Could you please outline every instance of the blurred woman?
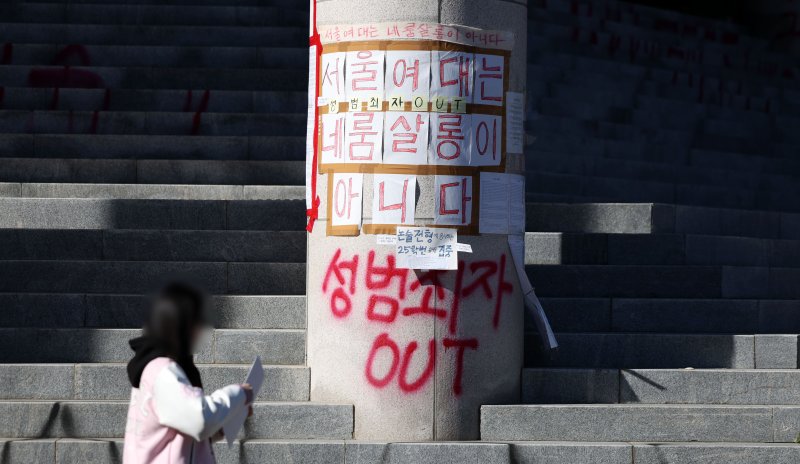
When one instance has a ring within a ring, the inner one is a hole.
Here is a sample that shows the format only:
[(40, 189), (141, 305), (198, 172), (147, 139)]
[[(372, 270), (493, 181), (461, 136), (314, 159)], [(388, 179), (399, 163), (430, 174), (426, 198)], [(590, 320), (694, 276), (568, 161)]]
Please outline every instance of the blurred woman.
[(197, 290), (184, 284), (171, 284), (163, 289), (156, 297), (144, 324), (143, 335), (128, 342), (136, 354), (126, 367), (132, 389), (125, 434), (123, 464), (213, 464), (215, 460), (210, 440), (222, 438), (221, 430), (227, 419), (235, 416), (247, 407), (251, 415), (252, 389), (247, 385), (230, 385), (204, 396), (200, 374), (193, 360), (193, 352), (205, 326), (205, 297)]

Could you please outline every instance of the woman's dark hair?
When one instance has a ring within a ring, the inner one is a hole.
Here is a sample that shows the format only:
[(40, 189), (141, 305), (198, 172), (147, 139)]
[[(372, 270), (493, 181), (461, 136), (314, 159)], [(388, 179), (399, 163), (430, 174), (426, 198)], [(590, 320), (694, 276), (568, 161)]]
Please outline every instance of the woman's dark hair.
[(194, 386), (202, 387), (199, 373), (193, 361), (192, 340), (195, 332), (206, 324), (205, 312), (206, 298), (203, 292), (190, 285), (183, 283), (171, 283), (163, 288), (154, 298), (151, 306), (145, 318), (142, 337), (131, 340), (130, 345), (136, 354), (128, 365), (129, 378), (133, 386), (138, 388), (142, 373), (149, 362), (158, 357), (168, 357), (178, 363)]

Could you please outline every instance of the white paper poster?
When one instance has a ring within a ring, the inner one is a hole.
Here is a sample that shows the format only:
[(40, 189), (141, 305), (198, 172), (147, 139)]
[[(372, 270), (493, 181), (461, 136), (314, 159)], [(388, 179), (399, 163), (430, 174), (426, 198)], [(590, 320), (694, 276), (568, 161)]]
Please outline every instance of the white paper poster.
[(384, 98), (384, 69), (385, 51), (375, 50), (359, 50), (346, 52), (346, 91), (348, 100), (357, 99), (362, 99), (367, 100), (371, 97), (375, 97)]
[(502, 159), (502, 118), (498, 116), (479, 114), (471, 114), (471, 133), (472, 137), (470, 156), (470, 166), (499, 166)]
[(474, 103), (497, 106), (502, 106), (503, 102), (505, 63), (505, 57), (498, 55), (475, 54), (475, 80)]
[(474, 91), (473, 86), (473, 68), (474, 54), (457, 51), (432, 51), (431, 76), (431, 84), (430, 93), (432, 101), (435, 97), (460, 97), (466, 99), (466, 103), (472, 103)]
[(348, 112), (346, 115), (346, 132), (347, 150), (345, 162), (350, 163), (381, 163), (382, 159), (383, 125), (385, 115), (381, 112)]
[(372, 224), (413, 224), (415, 219), (416, 176), (412, 175), (386, 174), (374, 174), (373, 182)]
[(305, 166), (306, 208), (311, 209), (313, 202), (311, 187), (312, 183), (312, 170), (314, 162), (314, 131), (316, 123), (316, 75), (316, 45), (309, 47), (309, 77), (307, 99), (306, 161)]
[(452, 270), (457, 269), (457, 229), (439, 228), (409, 227), (398, 227), (396, 237), (396, 247), (397, 267), (403, 269), (429, 269)]
[(333, 173), (333, 190), (331, 196), (331, 222), (333, 226), (346, 225), (361, 225), (362, 218), (363, 174), (343, 173)]
[(322, 164), (333, 163), (345, 163), (345, 157), (346, 148), (345, 139), (345, 133), (346, 113), (337, 113), (333, 114), (321, 114), (321, 141), (320, 145), (321, 159)]
[(434, 224), (439, 225), (448, 225), (465, 226), (471, 224), (472, 218), (472, 176), (437, 175), (434, 182), (435, 188), (434, 192), (435, 200)]
[(545, 312), (526, 273), (524, 262), (525, 250), (524, 235), (509, 235), (507, 238), (512, 257), (521, 287), (521, 291), (523, 294), (524, 303), (531, 317), (535, 323), (544, 347), (551, 350), (558, 347), (558, 343)]
[(414, 97), (421, 97), (428, 101), (430, 86), (430, 67), (431, 51), (413, 51), (407, 50), (399, 51), (391, 50), (386, 52), (385, 98), (389, 100), (395, 97), (400, 97), (403, 102), (411, 102)]
[(342, 52), (323, 54), (321, 58), (321, 69), (320, 96), (329, 100), (343, 101), (346, 97), (345, 88), (345, 58), (346, 54)]
[(428, 150), (428, 163), (435, 165), (468, 166), (469, 162), (471, 142), (471, 115), (463, 114), (440, 113), (432, 112), (430, 116), (430, 125), (431, 135)]
[(480, 198), (479, 233), (509, 234), (509, 198), (508, 189), (509, 185), (506, 175), (501, 173), (480, 172)]
[(506, 149), (507, 153), (523, 154), (524, 150), (524, 94), (516, 92), (506, 92)]
[(505, 234), (524, 233), (525, 213), (524, 184), (524, 177), (520, 175), (486, 172), (480, 172), (480, 200), (479, 233)]
[(403, 112), (386, 112), (385, 116), (384, 147), (383, 164), (392, 164), (421, 165), (427, 164), (428, 150), (429, 113)]
[(508, 174), (509, 182), (509, 234), (525, 234), (526, 210), (525, 185), (525, 178), (521, 175), (516, 175)]

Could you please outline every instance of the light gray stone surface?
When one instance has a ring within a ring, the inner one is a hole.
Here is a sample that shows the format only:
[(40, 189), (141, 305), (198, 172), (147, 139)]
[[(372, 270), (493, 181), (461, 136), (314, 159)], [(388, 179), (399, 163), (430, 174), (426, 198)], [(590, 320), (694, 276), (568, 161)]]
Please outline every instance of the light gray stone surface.
[[(83, 400), (127, 400), (130, 396), (130, 385), (124, 364), (77, 364), (75, 368), (75, 398)], [(264, 365), (265, 382), (256, 400), (263, 401), (308, 401), (309, 369), (301, 366), (276, 366)], [(241, 383), (246, 376), (250, 365), (200, 365), (198, 367), (202, 377), (205, 391), (212, 392), (227, 385)], [(62, 399), (71, 397), (69, 396), (52, 397)], [(0, 366), (1, 373), (5, 366)]]
[(622, 333), (582, 334), (562, 333), (556, 334), (560, 345), (558, 351), (551, 355), (540, 352), (538, 335), (528, 333), (526, 337), (526, 366), (533, 367), (625, 368), (679, 368), (690, 367), (751, 369), (755, 367), (754, 337), (750, 335), (674, 334), (628, 334)]
[(514, 442), (510, 443), (511, 457), (511, 464), (532, 464), (539, 463), (566, 464), (586, 463), (599, 464), (625, 464), (632, 463), (632, 446), (627, 443), (596, 443), (562, 442), (555, 441), (551, 442)]
[[(214, 326), (218, 328), (277, 329), (305, 329), (305, 296), (253, 295), (217, 295), (212, 297), (209, 313)], [(145, 312), (149, 303), (149, 297), (144, 295), (125, 295), (64, 295), (68, 302), (74, 301), (75, 311), (73, 316), (71, 306), (59, 303), (61, 296), (41, 295), (42, 303), (38, 305), (30, 304), (28, 295), (19, 295), (20, 302), (16, 307), (39, 314), (41, 308), (56, 308), (58, 315), (68, 310), (71, 318), (83, 318), (83, 310), (85, 306), (86, 317), (85, 325), (89, 327), (102, 327), (115, 328), (138, 327), (142, 324)], [(47, 310), (41, 309), (42, 315), (32, 320), (31, 326), (56, 325), (55, 321), (48, 325)], [(8, 316), (9, 324), (13, 323), (13, 314), (10, 309)], [(0, 312), (6, 309), (0, 306)], [(81, 324), (77, 320), (72, 324)]]
[(799, 367), (798, 362), (798, 335), (755, 335), (755, 367), (759, 369), (796, 369)]
[(36, 399), (40, 400), (53, 399), (67, 399), (73, 397), (73, 386), (74, 370), (72, 365), (52, 364), (0, 364), (0, 399), (6, 400), (27, 399)]
[(620, 403), (695, 404), (762, 405), (785, 404), (797, 404), (800, 400), (800, 371), (795, 369), (783, 370), (716, 370), (696, 369), (692, 370), (680, 369), (669, 370), (653, 369), (635, 369), (620, 371)]
[(305, 281), (306, 267), (304, 263), (246, 263), (236, 262), (227, 264), (227, 293), (247, 295), (302, 295), (305, 291)]
[(215, 326), (221, 328), (242, 329), (273, 328), (304, 329), (306, 325), (306, 301), (305, 296), (218, 296), (213, 299), (214, 309), (213, 315)]
[(55, 457), (55, 464), (90, 463), (122, 464), (124, 442), (121, 440), (112, 440), (108, 439), (102, 440), (61, 439), (56, 442)]
[(470, 462), (490, 464), (502, 464), (510, 462), (509, 449), (508, 444), (477, 442), (449, 442), (427, 443), (391, 443), (356, 441), (347, 441), (345, 462), (349, 464), (397, 464), (404, 463), (427, 464), (457, 464)]
[(635, 464), (682, 464), (692, 462), (708, 464), (727, 464), (735, 462), (754, 464), (791, 464), (797, 462), (800, 457), (800, 448), (795, 444), (738, 444), (734, 443), (718, 444), (694, 443), (662, 443), (658, 444), (634, 444)]
[(344, 462), (344, 441), (326, 440), (305, 441), (295, 440), (249, 440), (241, 444), (241, 460), (234, 461), (218, 456), (219, 464), (232, 463), (250, 464), (265, 463), (297, 463), (320, 464), (338, 464)]
[(40, 439), (32, 440), (11, 440), (3, 438), (0, 441), (0, 463), (4, 464), (25, 463), (38, 463), (49, 464), (53, 462), (53, 458), (56, 453), (56, 445), (55, 440)]
[(777, 406), (773, 408), (773, 430), (774, 436), (772, 441), (776, 442), (797, 443), (800, 432), (800, 408), (791, 406)]
[(301, 262), (305, 260), (305, 233), (298, 231), (282, 232), (234, 231), (118, 231), (103, 231), (102, 242), (103, 258), (110, 260), (156, 261), (206, 261), (229, 262), (241, 261), (264, 262)]
[(522, 402), (534, 404), (608, 403), (618, 403), (620, 388), (619, 371), (612, 369), (539, 369), (527, 368), (522, 371)]
[[(0, 401), (0, 413), (12, 420), (0, 422), (0, 431), (3, 437), (14, 438), (123, 438), (128, 401), (84, 401), (40, 402)], [(270, 403), (256, 402), (253, 407), (255, 413), (245, 424), (241, 437), (276, 439), (346, 439), (352, 437), (352, 406), (323, 404), (303, 402), (295, 403), (282, 402)]]
[(253, 418), (246, 423), (239, 437), (254, 438), (300, 439), (350, 439), (353, 435), (353, 406), (313, 403), (256, 403), (253, 408), (254, 412)]
[(219, 329), (214, 332), (214, 362), (219, 363), (251, 363), (254, 356), (260, 355), (263, 362), (269, 364), (303, 364), (305, 360), (305, 330), (237, 330)]
[(641, 204), (544, 204), (528, 203), (526, 213), (527, 231), (534, 232), (567, 232), (590, 233), (646, 233), (671, 230), (673, 214), (672, 207), (663, 205)]
[(140, 185), (134, 184), (72, 184), (60, 183), (56, 184), (26, 183), (22, 187), (18, 196), (34, 198), (85, 198), (108, 199), (155, 199), (178, 200), (228, 200), (243, 199), (243, 187), (239, 185), (175, 185), (153, 184)]
[(522, 405), (518, 406), (483, 406), (482, 411), (481, 436), (483, 440), (503, 441), (507, 440), (628, 441), (681, 441), (694, 440), (710, 442), (718, 441), (733, 442), (766, 442), (772, 440), (772, 408), (757, 406), (720, 406), (630, 405), (562, 405), (544, 406)]
[(525, 264), (604, 264), (608, 263), (607, 248), (607, 239), (606, 235), (579, 234), (542, 233), (526, 233), (525, 238)]
[[(132, 355), (127, 341), (140, 335), (140, 329), (0, 329), (0, 362), (9, 363), (69, 363), (92, 362), (127, 362)], [(197, 362), (211, 362), (213, 353), (212, 337), (202, 337), (194, 357)], [(217, 351), (223, 356), (224, 348)], [(268, 332), (263, 335), (269, 339)]]
[(222, 229), (225, 225), (225, 204), (221, 202), (199, 201), (147, 200), (42, 199), (0, 198), (0, 226), (14, 228), (104, 229), (156, 228), (167, 229)]

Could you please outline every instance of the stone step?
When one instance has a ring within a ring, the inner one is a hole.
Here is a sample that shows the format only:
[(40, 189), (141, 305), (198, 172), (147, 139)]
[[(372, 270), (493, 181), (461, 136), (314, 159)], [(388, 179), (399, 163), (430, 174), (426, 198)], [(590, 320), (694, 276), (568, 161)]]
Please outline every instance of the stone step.
[[(61, 328), (141, 328), (151, 298), (145, 295), (84, 294), (70, 293), (0, 293), (0, 327)], [(219, 329), (306, 329), (306, 296), (285, 296), (263, 295), (259, 296), (227, 295), (216, 295), (211, 297), (208, 313), (213, 326)]]
[[(245, 68), (278, 69), (301, 69), (308, 66), (306, 49), (297, 47), (186, 47), (177, 45), (161, 46), (126, 45), (91, 45), (79, 47), (55, 44), (36, 44), (14, 43), (9, 64), (22, 65), (36, 65), (51, 64), (58, 58), (58, 64), (87, 65), (106, 67), (134, 67)], [(308, 13), (302, 13), (304, 25), (308, 20)]]
[(204, 112), (200, 116), (192, 112), (127, 112), (105, 111), (100, 112), (78, 111), (14, 111), (0, 110), (0, 132), (8, 134), (68, 134), (117, 135), (188, 135), (213, 136), (305, 136), (306, 114), (276, 113), (216, 113)]
[[(0, 158), (0, 182), (49, 183), (76, 183), (167, 184), (264, 185), (299, 186), (305, 183), (303, 161), (223, 161), (201, 160), (139, 160), (107, 159), (74, 159)], [(19, 191), (32, 188), (19, 186)], [(53, 186), (48, 188), (61, 188)]]
[(197, 88), (215, 90), (243, 90), (298, 91), (307, 87), (308, 77), (307, 70), (302, 68), (288, 69), (202, 68), (119, 67), (68, 66), (25, 66), (5, 65), (0, 68), (0, 78), (10, 86), (20, 87), (27, 85), (34, 87), (94, 88), (113, 89), (123, 88), (130, 89), (192, 89)]
[(553, 440), (584, 441), (675, 442), (695, 441), (706, 442), (766, 442), (793, 443), (796, 437), (796, 425), (800, 417), (800, 408), (791, 406), (716, 406), (694, 405), (638, 405), (539, 405), (483, 406), (481, 410), (481, 439), (491, 441)]
[(293, 91), (212, 90), (200, 88), (180, 89), (96, 89), (61, 88), (46, 87), (40, 88), (6, 86), (3, 101), (3, 108), (9, 110), (53, 110), (78, 111), (151, 111), (178, 112), (187, 111), (193, 114), (205, 107), (205, 111), (213, 113), (302, 113), (306, 111), (307, 99), (305, 91)]
[(252, 27), (220, 26), (216, 27), (160, 25), (156, 26), (118, 25), (37, 24), (34, 28), (30, 24), (2, 22), (0, 26), (0, 34), (5, 41), (14, 43), (47, 44), (62, 43), (92, 45), (171, 45), (178, 43), (184, 46), (262, 46), (291, 47), (306, 43), (308, 39), (308, 31), (306, 26), (282, 27)]
[(635, 180), (626, 178), (579, 175), (570, 175), (542, 172), (528, 172), (526, 176), (527, 182), (527, 192), (567, 195), (577, 198), (596, 198), (603, 202), (657, 202), (706, 207), (752, 209), (795, 212), (799, 210), (798, 206), (799, 192), (782, 192), (771, 189), (757, 190), (748, 190), (741, 188), (695, 185), (683, 185), (671, 183)]
[(567, 232), (625, 234), (671, 233), (732, 236), (783, 239), (800, 239), (800, 214), (763, 211), (645, 203), (592, 203), (574, 204), (552, 203), (528, 203), (526, 211), (526, 230), (530, 232)]
[[(71, 199), (0, 198), (0, 228), (117, 229), (146, 228), (169, 229), (216, 229), (301, 230), (305, 228), (304, 202), (297, 200), (231, 201)], [(800, 214), (668, 205), (662, 204), (595, 204), (527, 203), (527, 230), (531, 232), (547, 232), (623, 234), (671, 233), (752, 237), (800, 240)], [(165, 168), (171, 164), (152, 165), (153, 173), (159, 166)], [(184, 170), (180, 175), (190, 175)]]
[(540, 296), (567, 297), (677, 298), (745, 298), (768, 299), (791, 299), (800, 297), (800, 289), (796, 285), (800, 270), (791, 268), (713, 266), (602, 265), (527, 265), (526, 269), (529, 279), (541, 288)]
[[(386, 443), (343, 440), (247, 440), (236, 441), (230, 450), (222, 441), (214, 445), (217, 462), (221, 464), (258, 464), (266, 462), (287, 462), (329, 464), (353, 463), (360, 464), (437, 464), (444, 462), (476, 462), (483, 464), (506, 464), (544, 462), (551, 464), (575, 464), (581, 462), (617, 464), (684, 464), (688, 462), (701, 462), (711, 464), (728, 464), (735, 458), (751, 464), (793, 464), (800, 456), (800, 449), (795, 444), (773, 443), (638, 443), (610, 442), (599, 443), (585, 442), (534, 442), (490, 443), (486, 442)], [(7, 452), (10, 462), (27, 462), (63, 464), (79, 462), (101, 462), (111, 464), (121, 464), (123, 441), (119, 439), (40, 439), (18, 440), (0, 438), (0, 444)]]
[[(28, 401), (0, 401), (0, 415), (10, 419), (0, 424), (0, 436), (12, 438), (116, 438), (124, 435), (128, 402), (96, 401), (66, 401), (62, 402)], [(270, 403), (258, 402), (253, 405), (254, 412), (239, 438), (312, 439), (341, 439), (352, 438), (353, 426), (353, 406), (300, 402), (291, 403), (285, 402)]]
[(646, 264), (653, 265), (709, 265), (793, 267), (800, 267), (800, 241), (741, 237), (685, 234), (598, 234), (526, 233), (526, 264), (601, 264), (624, 265)]
[(297, 185), (219, 185), (163, 184), (159, 183), (137, 184), (52, 183), (0, 183), (0, 197), (11, 198), (72, 198), (121, 200), (126, 199), (183, 200), (305, 200), (305, 187)]
[(203, 262), (127, 261), (90, 261), (6, 260), (0, 269), (0, 292), (40, 293), (44, 292), (99, 293), (112, 293), (125, 294), (150, 292), (169, 280), (184, 280), (195, 284), (213, 294), (256, 295), (301, 295), (305, 293), (305, 263)]
[[(127, 377), (126, 364), (1, 364), (0, 369), (0, 400), (129, 400), (131, 386)], [(309, 400), (309, 368), (302, 366), (283, 366), (265, 365), (264, 369), (265, 373), (265, 383), (257, 398), (260, 401), (292, 401), (296, 402)], [(205, 390), (210, 392), (230, 384), (239, 383), (247, 376), (250, 365), (198, 365), (202, 377)]]
[(185, 25), (266, 27), (273, 26), (306, 26), (308, 19), (308, 12), (277, 7), (213, 6), (194, 5), (190, 8), (178, 5), (148, 5), (40, 3), (17, 3), (0, 7), (0, 13), (6, 22), (25, 23), (54, 23), (120, 25), (166, 25), (170, 26)]
[(305, 230), (305, 202), (299, 200), (223, 201), (201, 200), (156, 200), (66, 199), (0, 198), (0, 228), (89, 229), (179, 229), (202, 230)]
[[(742, 333), (773, 334), (800, 333), (800, 300), (716, 299), (678, 299), (670, 298), (648, 299), (626, 298), (543, 298), (542, 302), (554, 330), (560, 332), (697, 333)], [(536, 330), (533, 320), (526, 320), (526, 327)]]
[(138, 230), (84, 230), (0, 229), (0, 260), (56, 260), (143, 261), (248, 262), (306, 263), (306, 233), (302, 231), (283, 232), (279, 231), (197, 231), (175, 230), (146, 231)]
[[(132, 353), (127, 342), (141, 334), (139, 329), (46, 329), (17, 328), (13, 329), (0, 329), (0, 363), (24, 364), (29, 363), (114, 363), (129, 362)], [(276, 330), (215, 329), (203, 342), (194, 356), (198, 363), (239, 364), (251, 363), (255, 355), (260, 355), (264, 364), (291, 365), (302, 365), (305, 361), (305, 330)]]
[[(301, 230), (305, 228), (304, 202), (299, 200), (231, 201), (71, 199), (0, 198), (0, 228), (117, 229), (145, 228), (170, 229), (216, 229)], [(623, 234), (671, 233), (752, 237), (800, 240), (800, 214), (653, 204), (595, 204), (527, 203), (527, 230), (533, 232), (547, 232)], [(153, 173), (160, 167), (166, 168), (172, 164), (152, 165)], [(190, 175), (184, 171), (180, 175)]]
[(305, 138), (297, 136), (222, 136), (162, 135), (158, 136), (142, 135), (51, 134), (0, 134), (0, 157), (21, 158), (90, 158), (113, 159), (191, 159), (214, 160), (254, 160), (299, 161), (304, 159)]
[[(387, 443), (346, 440), (248, 440), (236, 441), (231, 449), (221, 442), (215, 444), (215, 453), (218, 464), (298, 463), (339, 464), (344, 462), (359, 464), (428, 464), (476, 462), (482, 464), (502, 464), (544, 462), (555, 464), (574, 464), (582, 459), (589, 459), (593, 462), (629, 464), (633, 462), (631, 458), (632, 446), (626, 443), (530, 442), (506, 443), (464, 442)], [(56, 439), (18, 440), (0, 438), (0, 446), (7, 450), (13, 462), (28, 462), (64, 464), (78, 462), (101, 462), (111, 464), (121, 464), (123, 441), (119, 439), (97, 439), (85, 440), (66, 438)]]
[(522, 371), (522, 403), (541, 404), (614, 403), (673, 404), (744, 405), (785, 405), (797, 404), (800, 399), (800, 370), (766, 370), (656, 369), (565, 369), (529, 368)]
[(557, 333), (559, 347), (556, 353), (542, 352), (538, 334), (528, 333), (525, 338), (525, 365), (531, 367), (650, 369), (711, 368), (750, 369), (798, 369), (798, 335), (681, 334), (642, 333)]

